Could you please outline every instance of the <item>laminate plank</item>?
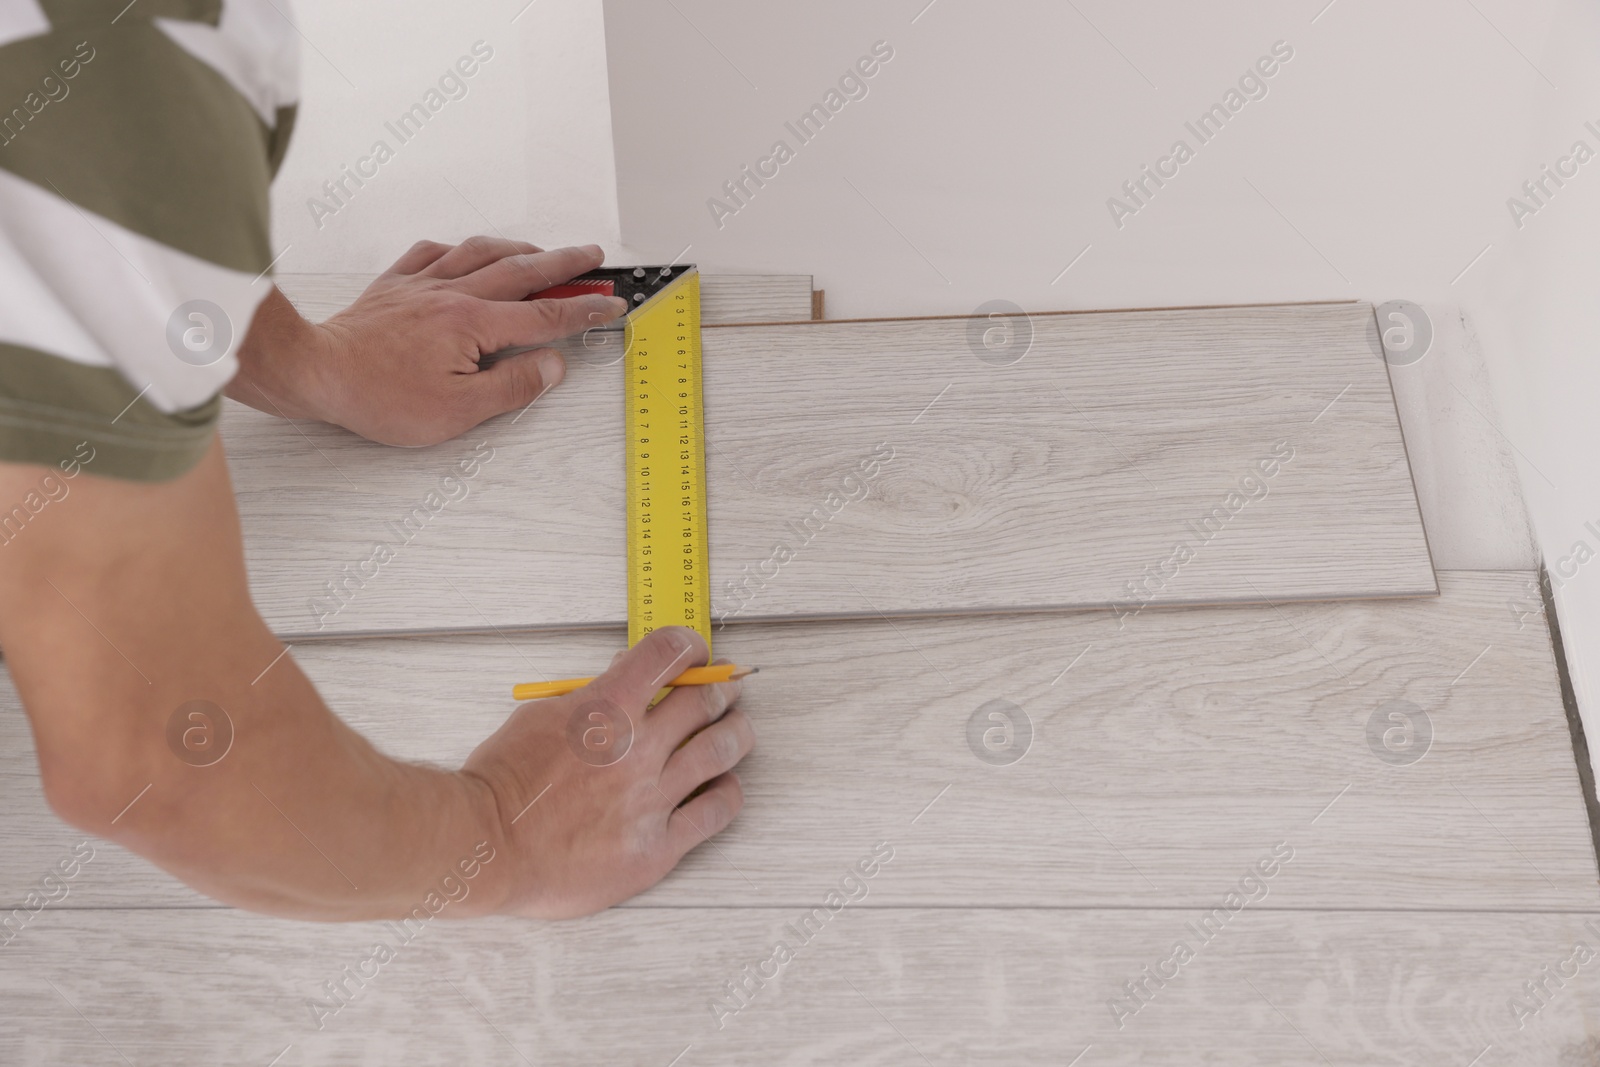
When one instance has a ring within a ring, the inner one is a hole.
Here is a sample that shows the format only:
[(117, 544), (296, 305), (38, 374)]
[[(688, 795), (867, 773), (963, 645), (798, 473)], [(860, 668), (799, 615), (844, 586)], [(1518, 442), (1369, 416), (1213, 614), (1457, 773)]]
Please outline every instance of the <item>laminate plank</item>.
[[(812, 278), (808, 275), (702, 275), (702, 316), (706, 323), (767, 322), (799, 321), (813, 318)], [(273, 280), (302, 314), (313, 321), (321, 321), (351, 304), (375, 277), (371, 274), (351, 273), (280, 273)]]
[(704, 323), (719, 324), (807, 321), (821, 316), (817, 315), (818, 305), (813, 293), (812, 275), (702, 275), (702, 315)]
[[(1384, 363), (1368, 348), (1375, 325), (1365, 304), (1034, 315), (1031, 350), (1003, 368), (977, 358), (969, 332), (987, 320), (949, 319), (717, 327), (704, 331), (713, 615), (731, 621), (1176, 604), (1434, 595), (1436, 588)], [(429, 449), (386, 449), (324, 424), (293, 424), (232, 407), (223, 428), (238, 495), (254, 594), (267, 621), (283, 636), (560, 628), (619, 624), (626, 618), (619, 365), (574, 358), (567, 381), (532, 410), (490, 421), (456, 442)]]
[[(0, 953), (0, 1059), (13, 1064), (294, 1064), (676, 1064), (962, 1064), (1297, 1065), (1494, 1063), (1574, 1067), (1595, 1062), (1600, 980), (1589, 963), (1520, 1028), (1508, 1004), (1528, 982), (1571, 958), (1575, 942), (1595, 943), (1595, 914), (1273, 911), (1263, 903), (1237, 911), (1205, 942), (1192, 931), (1202, 914), (1184, 911), (873, 908), (877, 893), (912, 870), (898, 855), (867, 882), (867, 898), (815, 923), (805, 940), (790, 930), (811, 908), (618, 911), (567, 924), (417, 922), (408, 936), (382, 924), (339, 926), (291, 923), (230, 912), (48, 912)], [(727, 989), (760, 965), (770, 978), (741, 1003)], [(1174, 944), (1182, 941), (1191, 954), (1162, 985), (1143, 977), (1146, 966), (1172, 974)], [(767, 962), (780, 941), (799, 950), (780, 968)], [(1148, 999), (1129, 1000), (1125, 983), (1146, 980)], [(348, 998), (328, 992), (342, 980)]]
[[(752, 625), (718, 635), (720, 653), (760, 668), (742, 699), (761, 740), (740, 770), (748, 803), (735, 824), (632, 906), (804, 905), (876, 839), (893, 840), (905, 862), (897, 879), (875, 891), (875, 902), (906, 906), (1199, 907), (1280, 842), (1295, 849), (1291, 877), (1272, 890), (1275, 906), (1310, 908), (1600, 908), (1600, 884), (1543, 617), (1515, 615), (1526, 573), (1445, 573), (1440, 599), (1149, 611), (1125, 621), (1097, 613), (955, 619)], [(344, 718), (392, 754), (455, 766), (504, 719), (512, 682), (600, 672), (622, 639), (620, 632), (367, 640), (299, 645), (290, 653)], [(0, 871), (0, 900), (18, 901), (79, 837), (48, 813), (34, 776), (31, 740), (9, 685), (0, 699), (0, 807), (9, 812)], [(199, 906), (204, 900), (137, 858), (103, 845), (62, 907)], [(1413, 729), (1388, 717), (1392, 701), (1409, 701)], [(988, 718), (993, 700), (1011, 703), (1010, 722)]]

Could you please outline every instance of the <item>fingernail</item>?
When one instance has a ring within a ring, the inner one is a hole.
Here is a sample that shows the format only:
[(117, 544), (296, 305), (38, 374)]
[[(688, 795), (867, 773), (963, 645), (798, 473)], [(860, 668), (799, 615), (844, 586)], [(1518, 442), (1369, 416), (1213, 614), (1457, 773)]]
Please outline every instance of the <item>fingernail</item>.
[(693, 629), (682, 626), (674, 626), (669, 628), (671, 632), (672, 644), (675, 653), (680, 656), (694, 647), (697, 635)]
[(541, 390), (548, 390), (559, 384), (563, 380), (565, 372), (565, 363), (563, 358), (555, 353), (548, 353), (538, 357), (537, 366), (541, 379)]
[(604, 298), (607, 310), (615, 316), (621, 315), (627, 312), (629, 305), (625, 299), (613, 296)]
[(596, 244), (583, 245), (581, 250), (592, 256), (603, 257), (604, 254), (602, 248)]

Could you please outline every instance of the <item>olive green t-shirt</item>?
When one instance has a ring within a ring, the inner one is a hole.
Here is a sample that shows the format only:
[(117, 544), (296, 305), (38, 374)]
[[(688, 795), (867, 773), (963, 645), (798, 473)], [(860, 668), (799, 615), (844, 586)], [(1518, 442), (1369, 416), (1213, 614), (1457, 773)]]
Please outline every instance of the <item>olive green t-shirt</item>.
[(298, 40), (284, 0), (10, 0), (0, 4), (0, 460), (56, 467), (71, 461), (96, 474), (140, 480), (168, 480), (191, 468), (208, 448), (220, 411), (220, 391), (237, 369), (236, 350), (271, 282), (268, 187), (287, 147), (298, 96)]

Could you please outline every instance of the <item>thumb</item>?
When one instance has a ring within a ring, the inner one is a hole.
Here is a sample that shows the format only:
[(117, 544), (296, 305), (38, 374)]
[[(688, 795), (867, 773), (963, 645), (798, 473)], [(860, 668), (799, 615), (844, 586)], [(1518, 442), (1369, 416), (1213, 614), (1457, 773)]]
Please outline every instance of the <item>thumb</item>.
[(564, 379), (566, 367), (563, 357), (552, 349), (542, 349), (517, 354), (500, 360), (487, 369), (466, 376), (469, 391), (475, 400), (475, 414), (479, 422), (503, 413), (526, 407)]

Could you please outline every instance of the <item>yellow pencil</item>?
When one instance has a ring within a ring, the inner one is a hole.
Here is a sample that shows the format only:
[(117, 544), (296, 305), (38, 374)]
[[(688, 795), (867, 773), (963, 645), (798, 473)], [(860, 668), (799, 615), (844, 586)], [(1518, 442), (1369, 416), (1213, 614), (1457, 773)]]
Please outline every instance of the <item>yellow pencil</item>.
[[(710, 684), (740, 679), (757, 672), (760, 668), (742, 668), (732, 664), (719, 664), (709, 666), (690, 668), (664, 685), (670, 687)], [(518, 701), (528, 701), (566, 695), (596, 680), (591, 677), (518, 684), (513, 687), (513, 698)]]

